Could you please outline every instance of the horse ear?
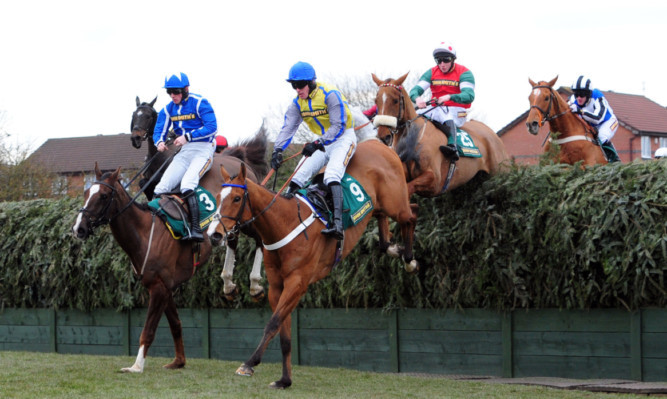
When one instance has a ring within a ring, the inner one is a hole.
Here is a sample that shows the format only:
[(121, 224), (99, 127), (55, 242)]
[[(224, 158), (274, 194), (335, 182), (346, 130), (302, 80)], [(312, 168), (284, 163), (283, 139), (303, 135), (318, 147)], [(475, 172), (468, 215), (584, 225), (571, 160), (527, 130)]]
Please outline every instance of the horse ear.
[(120, 174), (121, 167), (120, 166), (116, 169), (117, 170), (113, 172), (112, 177), (111, 175), (112, 180), (116, 180), (117, 181)]
[(138, 95), (136, 98), (136, 103), (137, 107), (140, 106), (141, 102), (140, 103), (140, 99)]
[(379, 86), (384, 83), (384, 82), (377, 77), (373, 72), (372, 74), (372, 78), (375, 83)]
[(102, 173), (99, 168), (98, 165), (97, 161), (95, 161), (95, 165), (94, 169), (97, 181), (98, 180), (101, 178)]
[(239, 174), (239, 178), (243, 181), (247, 180), (246, 179), (246, 166), (244, 162), (241, 162), (241, 165)]
[(148, 104), (152, 107), (153, 107), (156, 102), (157, 98), (157, 96)]
[(555, 78), (550, 81), (549, 81), (548, 85), (551, 87), (553, 87), (555, 84), (558, 78), (558, 74)]
[(221, 165), (220, 167), (220, 171), (224, 181), (227, 182), (231, 180), (231, 178), (230, 176), (224, 167), (224, 166)]
[(408, 72), (396, 80), (395, 84), (398, 86), (401, 86), (407, 77), (409, 73), (410, 72)]
[(529, 82), (533, 88), (534, 87), (537, 85), (537, 84), (529, 78)]

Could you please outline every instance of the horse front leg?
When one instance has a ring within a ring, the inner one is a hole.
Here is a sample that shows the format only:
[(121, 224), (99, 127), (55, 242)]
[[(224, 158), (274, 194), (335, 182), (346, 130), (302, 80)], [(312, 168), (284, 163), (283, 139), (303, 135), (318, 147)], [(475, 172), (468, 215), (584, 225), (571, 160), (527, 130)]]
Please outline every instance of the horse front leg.
[(238, 290), (236, 285), (233, 281), (233, 273), (235, 265), (235, 253), (238, 242), (238, 237), (231, 238), (227, 237), (227, 248), (225, 254), (225, 259), (223, 269), (221, 276), (223, 280), (223, 290), (225, 298), (229, 301), (233, 301), (238, 294)]
[(262, 300), (265, 296), (264, 287), (260, 284), (261, 278), (261, 267), (263, 258), (262, 245), (261, 240), (256, 240), (256, 248), (254, 260), (252, 270), (250, 274), (250, 293), (253, 301), (258, 302)]
[(291, 362), (291, 313), (285, 319), (280, 328), (280, 342), (282, 357), (283, 373), (281, 379), (270, 384), (270, 388), (283, 389), (290, 387), (292, 383), (291, 375), (292, 371)]
[(410, 215), (403, 214), (399, 215), (399, 221), (401, 229), (401, 233), (403, 240), (403, 246), (402, 257), (405, 264), (405, 270), (409, 273), (416, 273), (419, 269), (419, 265), (413, 254), (414, 236), (416, 225), (418, 208), (418, 204), (410, 204)]
[(140, 344), (137, 356), (134, 364), (130, 367), (121, 369), (122, 372), (138, 373), (142, 373), (143, 371), (148, 350), (154, 339), (157, 327), (160, 319), (167, 305), (166, 297), (170, 294), (169, 290), (165, 287), (161, 281), (152, 284), (148, 289), (150, 299), (145, 324), (140, 337)]
[[(392, 256), (397, 257), (399, 252), (394, 253), (390, 252), (390, 248), (391, 234), (389, 227), (389, 222), (386, 214), (380, 212), (376, 212), (372, 215), (377, 219), (379, 241), (378, 245), (380, 253), (386, 253)], [(392, 249), (392, 251), (396, 251), (396, 249)]]
[(175, 357), (172, 362), (163, 366), (165, 369), (174, 369), (183, 368), (186, 363), (183, 338), (182, 333), (182, 326), (172, 292), (169, 292), (168, 302), (165, 310), (165, 314), (169, 323), (170, 328), (174, 343), (175, 353)]

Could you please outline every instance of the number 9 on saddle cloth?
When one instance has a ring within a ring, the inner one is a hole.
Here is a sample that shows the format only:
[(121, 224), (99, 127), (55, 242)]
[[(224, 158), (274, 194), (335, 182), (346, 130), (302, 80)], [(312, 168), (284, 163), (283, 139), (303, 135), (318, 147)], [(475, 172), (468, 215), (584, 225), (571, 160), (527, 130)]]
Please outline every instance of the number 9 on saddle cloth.
[[(346, 173), (341, 181), (341, 186), (343, 189), (343, 225), (344, 229), (355, 225), (373, 210), (373, 205), (371, 200), (359, 182), (351, 176)], [(327, 223), (327, 226), (331, 225), (333, 205), (330, 191), (328, 186), (323, 183), (323, 174), (319, 174), (314, 177), (312, 181), (303, 188), (296, 192), (313, 207), (321, 220)]]

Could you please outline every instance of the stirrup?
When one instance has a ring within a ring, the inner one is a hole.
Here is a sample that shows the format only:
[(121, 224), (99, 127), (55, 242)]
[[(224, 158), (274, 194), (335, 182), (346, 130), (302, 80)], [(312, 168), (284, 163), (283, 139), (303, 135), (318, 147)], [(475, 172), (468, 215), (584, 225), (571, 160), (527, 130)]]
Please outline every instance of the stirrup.
[(321, 232), (322, 234), (337, 239), (335, 240), (342, 241), (344, 238), (344, 232), (341, 227), (341, 229), (340, 230), (336, 228), (336, 227), (335, 223), (331, 228), (323, 229)]
[(459, 159), (458, 150), (454, 147), (453, 147), (449, 145), (445, 146), (440, 146), (439, 148), (445, 157), (449, 158), (454, 161), (460, 160)]

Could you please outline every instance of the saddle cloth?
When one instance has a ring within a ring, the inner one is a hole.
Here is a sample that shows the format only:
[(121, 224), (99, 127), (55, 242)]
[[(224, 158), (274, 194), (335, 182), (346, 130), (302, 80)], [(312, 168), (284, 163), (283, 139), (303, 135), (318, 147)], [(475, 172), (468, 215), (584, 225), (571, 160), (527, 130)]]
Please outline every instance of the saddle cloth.
[[(341, 185), (343, 189), (343, 225), (344, 229), (355, 225), (364, 218), (367, 214), (373, 210), (373, 205), (371, 200), (359, 182), (351, 176), (346, 173), (341, 181)], [(323, 221), (331, 221), (333, 210), (333, 205), (329, 189), (323, 182), (323, 174), (318, 174), (306, 187), (297, 191), (297, 194), (300, 195), (310, 203), (316, 210)]]
[[(189, 221), (189, 215), (185, 201), (176, 194), (163, 194), (159, 198), (155, 198), (147, 204), (164, 222), (174, 238), (178, 240), (188, 235)], [(213, 221), (217, 204), (214, 196), (200, 185), (194, 190), (198, 201), (200, 217), (200, 225), (203, 230)]]

